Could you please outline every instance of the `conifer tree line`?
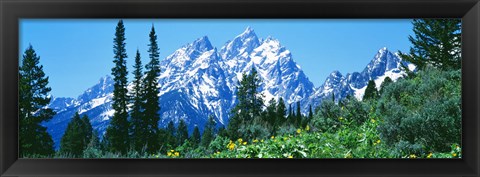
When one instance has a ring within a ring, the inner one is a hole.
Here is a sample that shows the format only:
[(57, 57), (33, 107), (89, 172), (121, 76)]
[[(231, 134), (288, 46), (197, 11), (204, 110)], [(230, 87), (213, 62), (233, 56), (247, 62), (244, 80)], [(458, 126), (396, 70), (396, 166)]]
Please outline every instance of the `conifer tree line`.
[[(404, 60), (417, 66), (415, 71), (410, 71), (404, 66), (409, 75), (394, 82), (387, 76), (378, 88), (373, 80), (368, 81), (362, 100), (349, 96), (341, 100), (332, 93), (331, 98), (324, 99), (319, 107), (313, 108), (310, 104), (306, 114), (302, 114), (300, 102), (287, 103), (282, 98), (266, 100), (260, 91), (261, 80), (255, 67), (243, 74), (237, 85), (236, 95), (237, 103), (230, 113), (230, 118), (226, 127), (220, 127), (211, 114), (203, 127), (194, 126), (190, 134), (185, 120), (181, 118), (176, 126), (171, 120), (165, 128), (158, 127), (160, 112), (159, 84), (157, 79), (160, 74), (160, 65), (158, 41), (153, 24), (149, 34), (148, 54), (149, 62), (142, 64), (139, 48), (134, 56), (132, 90), (127, 90), (128, 80), (125, 28), (121, 19), (117, 22), (113, 42), (113, 60), (114, 66), (111, 70), (114, 82), (114, 90), (112, 107), (115, 112), (101, 141), (98, 134), (92, 127), (88, 115), (76, 113), (71, 119), (60, 142), (60, 148), (58, 152), (54, 150), (52, 137), (40, 123), (50, 120), (56, 113), (52, 109), (47, 107), (51, 100), (49, 95), (48, 78), (43, 71), (40, 59), (31, 45), (25, 50), (19, 69), (19, 149), (21, 157), (51, 157), (59, 154), (63, 157), (102, 157), (107, 153), (118, 154), (123, 157), (139, 154), (167, 154), (175, 158), (174, 150), (181, 150), (185, 157), (203, 157), (226, 148), (223, 140), (238, 140), (245, 143), (260, 139), (293, 134), (297, 131), (313, 129), (311, 132), (338, 134), (342, 129), (357, 131), (364, 129), (368, 125), (377, 125), (370, 132), (379, 132), (371, 137), (379, 137), (385, 148), (390, 148), (387, 156), (401, 157), (406, 154), (421, 155), (430, 152), (448, 152), (452, 144), (461, 144), (461, 119), (460, 90), (461, 72), (460, 19), (416, 19), (412, 21), (414, 36), (408, 37), (413, 46), (408, 53), (399, 53)], [(354, 144), (344, 146), (355, 152)], [(368, 141), (381, 142), (377, 139)], [(424, 115), (430, 115), (427, 120)]]

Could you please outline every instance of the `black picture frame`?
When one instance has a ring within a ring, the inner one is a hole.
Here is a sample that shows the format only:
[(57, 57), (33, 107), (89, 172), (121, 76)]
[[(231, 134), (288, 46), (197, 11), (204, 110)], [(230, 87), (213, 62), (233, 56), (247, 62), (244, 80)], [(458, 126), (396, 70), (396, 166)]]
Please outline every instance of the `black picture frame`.
[[(479, 145), (479, 118), (480, 30), (480, 4), (478, 0), (297, 0), (256, 0), (123, 0), (0, 0), (0, 38), (1, 42), (0, 57), (0, 176), (479, 176)], [(17, 116), (19, 36), (19, 22), (21, 18), (189, 18), (319, 18), (462, 18), (462, 125), (463, 159), (18, 159), (18, 121)]]

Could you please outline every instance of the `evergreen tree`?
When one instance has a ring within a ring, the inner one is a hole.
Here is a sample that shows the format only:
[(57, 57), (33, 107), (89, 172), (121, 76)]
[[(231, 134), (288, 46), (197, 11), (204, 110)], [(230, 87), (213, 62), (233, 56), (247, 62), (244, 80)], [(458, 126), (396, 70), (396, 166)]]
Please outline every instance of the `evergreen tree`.
[(216, 123), (213, 115), (210, 115), (207, 123), (205, 126), (201, 139), (201, 146), (205, 147), (209, 147), (208, 146), (214, 138), (215, 128)]
[(296, 125), (297, 127), (301, 126), (302, 122), (302, 118), (301, 109), (300, 103), (301, 102), (297, 101), (297, 105), (296, 108), (297, 106), (296, 117), (295, 115), (296, 119)]
[(291, 104), (289, 104), (288, 114), (287, 116), (287, 120), (288, 124), (293, 125), (295, 124), (296, 119), (295, 112), (294, 112)]
[(278, 129), (278, 127), (282, 125), (285, 122), (286, 118), (285, 116), (286, 112), (286, 108), (285, 103), (282, 97), (280, 97), (277, 107), (276, 112), (277, 119), (276, 117), (276, 122), (273, 128), (274, 130), (274, 134)]
[(378, 98), (378, 92), (376, 88), (375, 82), (372, 80), (369, 81), (364, 94), (363, 99), (364, 101)]
[(61, 145), (60, 152), (64, 154), (68, 154), (74, 157), (81, 157), (85, 149), (92, 139), (92, 127), (89, 120), (87, 116), (80, 117), (77, 111), (74, 116), (69, 123), (61, 140)]
[(106, 137), (108, 140), (108, 150), (112, 152), (118, 152), (126, 155), (127, 150), (129, 147), (129, 136), (128, 129), (129, 131), (128, 114), (128, 110), (127, 106), (129, 101), (127, 94), (127, 76), (128, 72), (127, 71), (126, 60), (127, 56), (125, 46), (125, 30), (122, 19), (117, 24), (114, 41), (114, 59), (113, 61), (115, 65), (112, 69), (112, 73), (114, 82), (114, 88), (112, 102), (113, 100), (112, 106), (114, 111), (114, 115), (111, 119), (110, 124), (106, 131)]
[(182, 145), (189, 137), (188, 136), (188, 131), (187, 126), (185, 120), (181, 119), (178, 125), (177, 132), (177, 137), (178, 145)]
[(304, 123), (303, 123), (302, 127), (305, 127), (313, 118), (313, 114), (312, 107), (310, 104), (309, 108), (309, 112), (308, 117)]
[(190, 141), (192, 144), (194, 148), (198, 147), (201, 141), (201, 137), (200, 132), (198, 126), (195, 126), (191, 137), (190, 136)]
[(218, 129), (218, 133), (217, 136), (224, 137), (228, 137), (229, 135), (226, 128), (224, 127), (226, 126), (223, 126)]
[(412, 23), (413, 25), (413, 30), (415, 37), (409, 35), (409, 40), (414, 45), (410, 49), (409, 55), (401, 53), (400, 56), (405, 60), (415, 65), (418, 69), (422, 70), (428, 65), (432, 65), (438, 68), (445, 69), (461, 69), (461, 19), (449, 18), (451, 19), (414, 19)]
[(386, 77), (382, 83), (380, 87), (379, 95), (381, 95), (385, 86), (390, 85), (388, 84), (393, 83), (392, 79), (390, 77)]
[(133, 88), (133, 92), (131, 95), (131, 100), (133, 105), (130, 116), (131, 123), (130, 130), (131, 138), (131, 142), (135, 151), (140, 152), (146, 144), (146, 139), (145, 135), (147, 134), (146, 129), (147, 126), (145, 122), (145, 118), (143, 114), (143, 108), (144, 100), (142, 80), (142, 66), (140, 54), (137, 48), (135, 60), (133, 75), (134, 74)]
[(262, 112), (263, 104), (263, 95), (260, 94), (258, 89), (260, 88), (260, 78), (258, 77), (258, 73), (253, 66), (250, 74), (243, 73), (242, 81), (238, 82), (238, 86), (236, 94), (237, 95), (238, 103), (232, 110), (232, 117), (228, 125), (227, 130), (229, 135), (231, 139), (236, 139), (240, 137), (246, 138), (244, 135), (239, 133), (240, 128), (241, 124), (244, 127), (251, 124), (256, 117), (260, 117)]
[(91, 140), (92, 140), (93, 132), (93, 128), (87, 115), (83, 115), (81, 120), (82, 125), (82, 129), (84, 132), (85, 137), (83, 139), (85, 145), (88, 145)]
[(145, 97), (144, 112), (146, 127), (145, 135), (144, 136), (148, 145), (147, 152), (152, 153), (158, 150), (157, 135), (158, 129), (158, 123), (160, 119), (160, 115), (159, 113), (160, 109), (159, 102), (158, 76), (160, 75), (159, 56), (159, 50), (157, 42), (157, 36), (154, 28), (152, 25), (151, 31), (149, 35), (150, 39), (149, 50), (148, 49), (150, 61), (146, 66), (145, 79), (144, 83), (145, 85)]
[(277, 107), (276, 102), (274, 98), (273, 98), (269, 101), (269, 105), (266, 109), (266, 117), (265, 121), (268, 122), (269, 125), (274, 125), (276, 121), (277, 117), (276, 112), (277, 111), (276, 109)]
[(53, 155), (54, 151), (52, 137), (48, 133), (46, 128), (41, 125), (42, 122), (50, 120), (56, 113), (51, 109), (45, 107), (50, 103), (51, 97), (48, 95), (52, 88), (47, 86), (49, 82), (49, 78), (45, 76), (42, 65), (40, 65), (40, 58), (36, 53), (31, 44), (24, 53), (22, 62), (19, 71), (19, 126), (19, 150), (20, 156), (27, 157), (33, 155), (41, 155), (46, 156)]
[(170, 148), (174, 148), (177, 144), (176, 137), (176, 129), (174, 125), (173, 121), (170, 121), (167, 126), (166, 130), (168, 134), (167, 135), (167, 140), (164, 140), (172, 147)]
[(97, 131), (93, 130), (92, 133), (92, 137), (87, 147), (91, 147), (93, 148), (100, 149), (101, 145), (101, 143), (99, 139), (99, 135)]

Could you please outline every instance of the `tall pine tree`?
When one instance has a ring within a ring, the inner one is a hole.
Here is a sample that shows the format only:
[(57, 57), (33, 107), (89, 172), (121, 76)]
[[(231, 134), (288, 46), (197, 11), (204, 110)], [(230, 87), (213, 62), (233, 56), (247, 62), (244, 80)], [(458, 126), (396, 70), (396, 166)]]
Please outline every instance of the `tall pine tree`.
[(202, 136), (201, 141), (201, 146), (206, 147), (208, 147), (211, 142), (214, 138), (215, 130), (216, 123), (213, 115), (210, 115), (208, 119), (207, 125), (206, 123)]
[(68, 154), (75, 158), (82, 157), (83, 153), (87, 146), (92, 140), (93, 130), (89, 120), (85, 114), (81, 119), (77, 111), (74, 116), (71, 120), (67, 127), (63, 136), (60, 143), (60, 152), (64, 154)]
[(131, 124), (130, 129), (131, 139), (131, 143), (134, 149), (139, 153), (146, 144), (146, 140), (145, 138), (146, 132), (146, 128), (147, 126), (145, 122), (145, 117), (143, 113), (144, 96), (143, 92), (142, 77), (143, 73), (142, 72), (142, 66), (140, 54), (137, 48), (134, 67), (133, 75), (134, 73), (133, 90), (131, 96), (131, 101), (133, 105), (130, 115)]
[(273, 98), (269, 101), (268, 105), (269, 104), (266, 109), (266, 120), (264, 121), (268, 122), (269, 125), (273, 126), (275, 124), (277, 116), (276, 114), (276, 110), (277, 106), (276, 102), (274, 98)]
[(239, 129), (241, 125), (250, 125), (256, 117), (260, 117), (262, 112), (263, 106), (263, 95), (260, 94), (258, 89), (260, 88), (260, 78), (258, 77), (258, 73), (254, 67), (252, 67), (250, 74), (244, 73), (243, 74), (242, 80), (238, 82), (238, 86), (236, 94), (238, 101), (237, 105), (231, 110), (232, 117), (227, 128), (227, 131), (231, 139), (236, 139), (241, 137), (246, 139), (245, 135), (239, 134)]
[(84, 130), (85, 137), (83, 139), (85, 145), (88, 145), (91, 140), (92, 140), (93, 132), (93, 128), (87, 115), (83, 115), (81, 119), (82, 127), (83, 132)]
[(393, 83), (393, 81), (390, 77), (386, 77), (383, 81), (381, 85), (380, 84), (380, 89), (379, 94), (381, 95), (385, 86), (390, 85), (388, 84)]
[(112, 152), (116, 152), (126, 154), (129, 147), (129, 136), (128, 109), (127, 107), (129, 100), (127, 93), (128, 93), (127, 86), (127, 69), (126, 60), (127, 56), (125, 46), (126, 46), (125, 39), (125, 30), (122, 19), (117, 24), (114, 41), (114, 59), (113, 61), (115, 65), (112, 69), (112, 74), (114, 78), (114, 88), (112, 102), (113, 100), (112, 106), (114, 111), (114, 115), (111, 119), (110, 124), (106, 131), (106, 136), (108, 144), (108, 150)]
[(176, 129), (174, 125), (173, 121), (170, 121), (168, 124), (166, 129), (167, 133), (167, 140), (163, 140), (163, 141), (167, 141), (167, 142), (170, 146), (172, 148), (176, 147), (177, 143), (176, 136)]
[(194, 147), (194, 148), (198, 147), (201, 141), (201, 136), (198, 126), (195, 126), (191, 137), (190, 136), (190, 141)]
[(414, 19), (412, 23), (415, 36), (409, 36), (409, 40), (413, 45), (408, 54), (401, 53), (400, 56), (405, 60), (417, 66), (418, 69), (423, 69), (428, 65), (432, 65), (438, 68), (445, 69), (461, 69), (461, 19), (450, 18), (448, 19)]
[(366, 87), (364, 95), (362, 100), (369, 100), (378, 98), (378, 92), (376, 88), (375, 82), (372, 80), (371, 79), (368, 83), (367, 87)]
[(300, 127), (302, 123), (302, 119), (301, 108), (300, 103), (298, 100), (297, 102), (296, 109), (297, 107), (296, 115), (296, 119), (295, 123), (296, 121), (296, 126), (299, 127)]
[(182, 145), (187, 140), (188, 140), (189, 136), (188, 138), (188, 131), (186, 123), (184, 119), (181, 119), (178, 125), (177, 130), (177, 135), (176, 133), (177, 137), (178, 145)]
[(20, 156), (27, 157), (33, 155), (39, 155), (48, 156), (54, 154), (53, 142), (52, 137), (46, 132), (47, 128), (42, 126), (41, 123), (45, 121), (49, 121), (55, 114), (54, 110), (44, 107), (49, 104), (51, 99), (49, 95), (51, 88), (47, 86), (49, 82), (49, 78), (45, 76), (42, 65), (40, 65), (40, 58), (36, 53), (31, 44), (24, 53), (22, 62), (19, 71), (19, 130), (19, 150)]
[(158, 76), (160, 75), (159, 56), (159, 50), (157, 42), (157, 36), (153, 24), (149, 36), (149, 40), (150, 42), (148, 51), (149, 53), (150, 62), (146, 66), (144, 85), (145, 92), (144, 115), (146, 125), (145, 138), (147, 146), (147, 152), (152, 153), (157, 151), (159, 147), (159, 143), (157, 141), (157, 132), (159, 131), (158, 124), (160, 117), (159, 111), (160, 111), (159, 101)]
[(274, 131), (274, 135), (275, 134), (279, 127), (285, 122), (286, 118), (285, 116), (286, 112), (286, 108), (285, 103), (282, 97), (281, 96), (277, 105), (276, 114), (277, 117), (275, 123), (273, 127)]

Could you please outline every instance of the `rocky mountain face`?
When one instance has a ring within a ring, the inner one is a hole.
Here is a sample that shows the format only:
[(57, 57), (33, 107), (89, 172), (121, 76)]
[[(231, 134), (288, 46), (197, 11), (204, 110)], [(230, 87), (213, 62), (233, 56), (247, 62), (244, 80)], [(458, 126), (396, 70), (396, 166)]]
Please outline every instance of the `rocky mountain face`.
[[(258, 72), (261, 80), (260, 92), (265, 96), (265, 103), (272, 98), (278, 100), (281, 96), (287, 104), (301, 103), (303, 113), (307, 113), (309, 105), (315, 107), (321, 104), (322, 100), (331, 97), (333, 92), (337, 100), (353, 94), (360, 99), (369, 80), (374, 79), (378, 87), (387, 75), (394, 80), (402, 76), (404, 71), (400, 68), (402, 61), (398, 55), (392, 53), (385, 48), (380, 49), (375, 56), (362, 72), (355, 72), (344, 76), (338, 71), (332, 72), (321, 86), (316, 88), (292, 57), (292, 53), (277, 40), (271, 37), (263, 39), (258, 38), (253, 29), (248, 27), (245, 31), (227, 43), (218, 50), (210, 42), (207, 36), (201, 37), (177, 50), (161, 61), (161, 73), (159, 79), (161, 118), (159, 123), (160, 127), (166, 126), (170, 120), (177, 124), (180, 119), (186, 120), (190, 132), (195, 125), (202, 129), (207, 120), (209, 115), (214, 115), (218, 123), (227, 125), (231, 110), (237, 102), (235, 92), (243, 73), (250, 72), (253, 66)], [(55, 142), (57, 148), (68, 123), (75, 113), (85, 114), (90, 118), (93, 128), (103, 135), (113, 113), (111, 106), (113, 93), (113, 79), (109, 76), (105, 76), (95, 85), (76, 98), (53, 98), (49, 106), (57, 111), (57, 115), (49, 122), (44, 123)], [(129, 90), (134, 86), (130, 83)]]

